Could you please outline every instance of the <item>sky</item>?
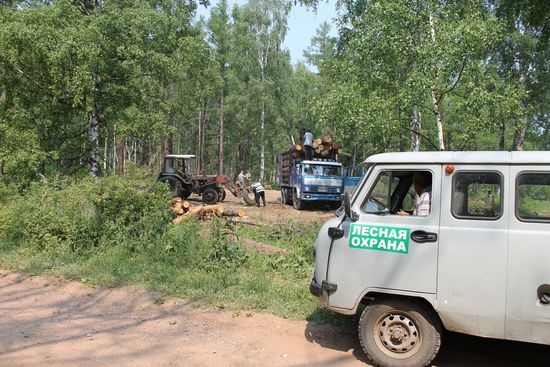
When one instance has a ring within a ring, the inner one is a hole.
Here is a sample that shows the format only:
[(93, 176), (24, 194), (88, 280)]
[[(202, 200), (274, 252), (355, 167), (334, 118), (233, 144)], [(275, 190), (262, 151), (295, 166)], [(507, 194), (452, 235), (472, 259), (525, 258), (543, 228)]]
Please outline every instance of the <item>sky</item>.
[[(328, 0), (330, 1), (320, 0), (316, 13), (306, 7), (298, 5), (293, 7), (288, 19), (288, 30), (286, 38), (282, 46), (289, 50), (291, 58), (292, 64), (296, 64), (298, 61), (303, 60), (303, 51), (307, 49), (310, 44), (312, 37), (315, 36), (316, 30), (323, 21), (327, 21), (331, 26), (331, 35), (336, 36), (337, 32), (332, 20), (336, 15), (335, 4), (336, 0)], [(210, 10), (199, 5), (198, 16), (208, 17)], [(228, 0), (228, 3), (232, 9), (234, 4), (244, 5), (247, 0)], [(218, 0), (211, 0), (212, 5), (216, 4)]]

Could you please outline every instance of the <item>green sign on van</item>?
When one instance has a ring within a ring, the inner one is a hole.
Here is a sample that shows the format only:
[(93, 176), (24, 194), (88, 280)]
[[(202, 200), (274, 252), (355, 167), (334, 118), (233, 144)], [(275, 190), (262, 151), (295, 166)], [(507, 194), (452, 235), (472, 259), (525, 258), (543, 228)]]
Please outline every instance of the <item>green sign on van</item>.
[(354, 248), (375, 250), (402, 253), (407, 254), (410, 236), (410, 229), (406, 228), (366, 225), (353, 223), (350, 228), (349, 247)]

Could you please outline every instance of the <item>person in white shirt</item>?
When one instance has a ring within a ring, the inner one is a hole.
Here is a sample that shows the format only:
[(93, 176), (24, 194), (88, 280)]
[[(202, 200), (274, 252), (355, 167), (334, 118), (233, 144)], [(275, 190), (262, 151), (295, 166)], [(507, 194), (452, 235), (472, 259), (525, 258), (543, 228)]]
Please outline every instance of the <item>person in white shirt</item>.
[(251, 187), (253, 191), (254, 192), (256, 205), (259, 207), (260, 205), (260, 199), (262, 200), (264, 208), (266, 206), (265, 195), (265, 190), (261, 183), (259, 181), (252, 184)]
[[(412, 215), (415, 216), (429, 216), (431, 209), (431, 193), (432, 189), (431, 184), (431, 174), (425, 170), (420, 172), (414, 172), (412, 176), (413, 180), (414, 189), (417, 195), (417, 197)], [(410, 215), (406, 212), (401, 210), (396, 214), (403, 215)]]
[(313, 135), (309, 129), (308, 129), (304, 135), (303, 140), (303, 144), (305, 152), (306, 160), (312, 160), (313, 158)]
[(242, 170), (241, 170), (239, 174), (238, 175), (237, 182), (240, 183), (241, 187), (244, 187), (244, 184), (245, 176)]

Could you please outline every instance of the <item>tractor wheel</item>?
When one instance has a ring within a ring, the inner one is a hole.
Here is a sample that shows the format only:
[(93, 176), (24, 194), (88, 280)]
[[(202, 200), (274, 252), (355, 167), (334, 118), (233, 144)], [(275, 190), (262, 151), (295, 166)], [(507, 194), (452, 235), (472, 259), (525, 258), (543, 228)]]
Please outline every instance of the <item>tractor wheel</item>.
[(243, 194), (243, 201), (244, 201), (246, 205), (250, 206), (252, 205), (256, 205), (256, 203), (254, 197), (255, 197), (253, 193), (252, 194), (252, 199), (249, 195), (250, 193), (248, 189), (244, 188), (243, 191), (242, 196)]
[(219, 195), (217, 190), (211, 188), (207, 188), (202, 194), (202, 201), (206, 204), (215, 204), (218, 200)]
[(176, 179), (169, 179), (168, 182), (170, 186), (171, 194), (172, 197), (182, 197), (183, 192), (182, 185), (180, 181)]

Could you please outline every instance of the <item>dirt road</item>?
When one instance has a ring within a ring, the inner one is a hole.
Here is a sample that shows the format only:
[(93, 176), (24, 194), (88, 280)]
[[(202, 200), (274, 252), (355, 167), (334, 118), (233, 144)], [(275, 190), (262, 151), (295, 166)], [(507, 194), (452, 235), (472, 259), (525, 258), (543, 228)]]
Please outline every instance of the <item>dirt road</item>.
[[(244, 366), (367, 366), (357, 340), (355, 327), (322, 325), (305, 321), (293, 321), (262, 314), (198, 308), (184, 300), (170, 301), (160, 305), (155, 304), (156, 294), (133, 288), (109, 289), (93, 288), (59, 278), (23, 275), (0, 270), (0, 367), (42, 366)], [(518, 367), (523, 366), (547, 366), (550, 355), (550, 347), (546, 346), (488, 340), (451, 334), (434, 364), (441, 367), (476, 366)]]

